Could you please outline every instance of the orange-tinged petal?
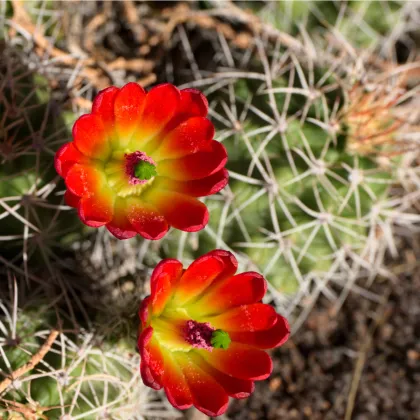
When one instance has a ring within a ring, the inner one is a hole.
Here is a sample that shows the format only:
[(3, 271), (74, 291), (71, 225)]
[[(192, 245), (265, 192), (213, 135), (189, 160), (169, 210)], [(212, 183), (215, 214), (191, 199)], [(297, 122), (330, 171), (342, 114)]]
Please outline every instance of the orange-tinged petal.
[(198, 152), (181, 158), (171, 159), (166, 159), (159, 162), (159, 174), (169, 178), (181, 181), (200, 179), (204, 178), (222, 169), (225, 165), (227, 161), (227, 153), (225, 147), (220, 143), (218, 141), (212, 140), (209, 145), (209, 151)]
[(136, 83), (132, 82), (122, 87), (116, 96), (114, 105), (115, 125), (118, 137), (118, 140), (120, 147), (125, 146), (129, 143), (135, 133), (140, 122), (143, 111), (146, 101), (146, 93), (142, 87)]
[(211, 285), (216, 278), (223, 274), (225, 267), (224, 261), (214, 253), (212, 254), (207, 254), (195, 260), (188, 268), (181, 277), (176, 287), (176, 290), (174, 294), (174, 303), (181, 306), (196, 298)]
[(214, 378), (224, 389), (227, 394), (232, 397), (240, 399), (249, 397), (254, 390), (255, 386), (253, 381), (245, 379), (241, 379), (230, 376), (213, 367), (209, 364), (200, 356), (194, 352), (190, 352), (190, 356), (195, 363), (202, 369)]
[(155, 189), (145, 194), (145, 199), (157, 209), (159, 213), (163, 215), (169, 225), (184, 231), (193, 232), (200, 230), (208, 223), (209, 215), (207, 208), (203, 203), (194, 198), (181, 194), (175, 192)]
[(138, 198), (131, 197), (126, 199), (126, 213), (129, 221), (136, 231), (146, 239), (157, 240), (163, 237), (169, 229), (169, 225), (164, 216), (156, 207)]
[(106, 160), (109, 156), (111, 151), (108, 133), (100, 117), (95, 114), (87, 114), (81, 116), (75, 123), (73, 127), (73, 136), (74, 144), (81, 153), (93, 159)]
[(238, 267), (238, 263), (236, 258), (231, 252), (223, 250), (218, 249), (211, 251), (204, 255), (212, 256), (216, 256), (222, 260), (224, 265), (223, 274), (216, 280), (220, 281), (226, 278), (233, 276), (236, 272)]
[(65, 178), (70, 168), (76, 163), (82, 163), (87, 160), (84, 155), (74, 146), (73, 142), (69, 142), (60, 147), (60, 149), (56, 152), (55, 157), (54, 164), (55, 162), (55, 168), (58, 174)]
[(165, 259), (156, 266), (151, 278), (151, 291), (153, 314), (156, 316), (162, 312), (173, 293), (173, 288), (177, 283), (183, 272), (183, 266), (178, 260), (172, 259)]
[(167, 274), (173, 279), (173, 283), (176, 284), (178, 281), (183, 271), (183, 267), (181, 262), (175, 259), (168, 258), (160, 261), (156, 266), (152, 274), (150, 282), (151, 282), (151, 289), (157, 288), (158, 279), (161, 274)]
[(128, 239), (133, 237), (137, 235), (137, 231), (133, 227), (128, 219), (126, 212), (126, 200), (121, 198), (117, 198), (115, 202), (114, 209), (114, 216), (112, 220), (105, 226), (113, 235), (119, 239)]
[(208, 113), (208, 102), (205, 96), (199, 91), (195, 89), (188, 88), (180, 91), (180, 100), (178, 108), (176, 113), (166, 126), (165, 131), (167, 132), (171, 130), (184, 121), (192, 117), (198, 116), (202, 117), (206, 117)]
[(115, 197), (110, 189), (104, 189), (106, 190), (96, 195), (81, 197), (79, 204), (79, 216), (83, 222), (89, 226), (96, 227), (102, 226), (112, 221), (114, 212), (114, 205)]
[(102, 90), (101, 90), (95, 98), (93, 102), (92, 109), (92, 113), (97, 114), (101, 119), (106, 129), (113, 129), (115, 122), (114, 104), (116, 96), (120, 90), (116, 86), (111, 86), (107, 88)]
[(239, 399), (243, 399), (249, 397), (253, 392), (255, 388), (254, 382), (250, 380), (236, 378), (225, 374), (217, 369), (213, 369), (210, 373), (216, 380), (224, 389), (227, 394), (231, 397)]
[(229, 332), (231, 340), (240, 343), (245, 344), (262, 349), (269, 349), (278, 347), (285, 343), (289, 337), (290, 333), (290, 328), (286, 319), (280, 315), (278, 315), (276, 323), (270, 328), (266, 330), (257, 331), (251, 332), (245, 331), (233, 332)]
[(201, 117), (193, 117), (183, 122), (166, 135), (162, 143), (158, 149), (153, 152), (153, 158), (158, 162), (162, 160), (179, 158), (202, 151), (210, 152), (214, 135), (214, 126), (207, 118)]
[(217, 416), (223, 414), (226, 410), (228, 405), (229, 399), (227, 394), (221, 385), (210, 375), (193, 362), (189, 356), (181, 353), (177, 353), (175, 358), (181, 368), (191, 393), (193, 403), (196, 408), (211, 417)]
[(168, 273), (163, 273), (156, 279), (156, 287), (153, 293), (153, 314), (160, 315), (165, 308), (166, 304), (172, 295), (172, 280)]
[(141, 361), (140, 371), (141, 371), (142, 378), (145, 384), (150, 387), (157, 390), (162, 388), (162, 376), (164, 372), (164, 358), (159, 344), (153, 335), (153, 329), (148, 326), (141, 334), (138, 341), (138, 347), (140, 351)]
[(202, 316), (206, 308), (199, 307), (192, 302), (195, 298), (201, 296), (207, 289), (211, 290), (213, 285), (217, 284), (234, 275), (238, 267), (238, 263), (232, 252), (221, 250), (213, 250), (196, 259), (183, 274), (177, 285), (174, 300), (177, 304), (184, 304), (188, 303), (188, 310), (192, 312), (193, 308), (198, 308), (195, 313)]
[(91, 196), (107, 188), (107, 184), (106, 179), (103, 173), (95, 167), (84, 164), (75, 164), (69, 170), (65, 179), (66, 186), (72, 193), (80, 197), (85, 196)]
[(148, 325), (149, 319), (149, 314), (151, 311), (151, 296), (149, 295), (144, 298), (141, 303), (140, 306), (138, 314), (140, 319), (142, 328), (144, 328)]
[(225, 168), (203, 179), (181, 182), (183, 181), (177, 181), (167, 178), (158, 177), (157, 181), (159, 189), (171, 190), (194, 197), (201, 197), (211, 195), (217, 193), (227, 185), (228, 181), (228, 172)]
[[(176, 87), (167, 83), (153, 87), (147, 94), (144, 102), (144, 106), (141, 118), (133, 136), (130, 146), (132, 149), (144, 151), (149, 154), (149, 148), (155, 149), (159, 145), (162, 138), (160, 134), (165, 128), (168, 123), (178, 111), (180, 100), (180, 92)], [(145, 148), (145, 144), (151, 142)]]
[(226, 278), (208, 289), (189, 309), (195, 312), (208, 315), (215, 314), (225, 311), (237, 306), (256, 303), (262, 300), (267, 290), (267, 283), (263, 276), (255, 272), (245, 272), (232, 277)]
[(80, 197), (73, 194), (70, 190), (66, 190), (64, 197), (65, 203), (69, 206), (77, 209), (80, 201)]
[(191, 116), (200, 116), (205, 117), (208, 112), (208, 103), (207, 99), (202, 92), (196, 89), (191, 88), (187, 88), (180, 91), (181, 98), (178, 112), (181, 114), (187, 114)]
[(232, 342), (227, 350), (215, 348), (210, 352), (200, 349), (196, 350), (210, 365), (226, 374), (240, 379), (257, 380), (261, 380), (265, 379), (271, 374), (273, 366), (271, 358), (265, 351), (257, 349), (244, 345)]
[(170, 352), (166, 352), (165, 357), (164, 373), (162, 379), (163, 385), (169, 402), (176, 408), (183, 410), (192, 406), (193, 400), (190, 390), (185, 377), (180, 367)]
[(277, 320), (277, 315), (273, 307), (269, 305), (260, 303), (254, 303), (256, 304), (242, 305), (234, 308), (219, 315), (209, 317), (206, 316), (205, 320), (211, 324), (215, 328), (230, 332), (231, 331), (252, 331), (265, 330), (271, 328)]

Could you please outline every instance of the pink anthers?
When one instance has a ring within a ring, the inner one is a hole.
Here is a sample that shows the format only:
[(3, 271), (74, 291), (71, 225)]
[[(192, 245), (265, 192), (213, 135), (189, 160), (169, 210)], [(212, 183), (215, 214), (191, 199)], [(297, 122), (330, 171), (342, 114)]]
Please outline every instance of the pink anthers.
[(185, 340), (195, 348), (201, 348), (212, 352), (213, 348), (211, 343), (212, 335), (215, 330), (208, 322), (204, 323), (197, 322), (192, 320), (186, 321), (185, 332)]
[(144, 153), (139, 151), (135, 151), (135, 152), (128, 154), (127, 153), (124, 155), (125, 159), (125, 171), (129, 179), (129, 184), (134, 185), (141, 185), (147, 183), (150, 179), (141, 179), (136, 176), (136, 168), (140, 162), (146, 162), (154, 166), (157, 166), (153, 159), (148, 156)]

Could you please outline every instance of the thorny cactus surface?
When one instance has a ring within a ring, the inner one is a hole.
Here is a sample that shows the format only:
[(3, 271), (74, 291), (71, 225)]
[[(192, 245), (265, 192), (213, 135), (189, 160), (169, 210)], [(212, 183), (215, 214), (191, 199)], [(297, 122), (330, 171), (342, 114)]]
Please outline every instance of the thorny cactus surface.
[(179, 234), (167, 249), (168, 255), (177, 252), (179, 258), (190, 258), (214, 247), (223, 247), (239, 254), (243, 263), (263, 272), (271, 282), (273, 300), (289, 314), (295, 312), (299, 317), (293, 325), (295, 331), (307, 315), (319, 294), (323, 293), (340, 307), (350, 290), (375, 299), (366, 289), (376, 275), (390, 275), (383, 264), (385, 252), (389, 251), (395, 255), (394, 234), (403, 227), (416, 228), (420, 219), (412, 211), (419, 193), (408, 192), (396, 197), (398, 183), (407, 178), (418, 179), (418, 169), (413, 169), (408, 162), (410, 154), (418, 152), (418, 112), (416, 108), (416, 63), (399, 66), (375, 50), (365, 57), (359, 56), (357, 47), (345, 52), (346, 43), (334, 31), (320, 33), (316, 44), (304, 36), (291, 42), (279, 36), (274, 46), (261, 35), (261, 40), (256, 39), (256, 54), (243, 54), (225, 44), (218, 56), (219, 69), (215, 75), (199, 69), (199, 49), (185, 47), (188, 66), (197, 80), (186, 85), (201, 88), (211, 101), (212, 115), (219, 129), (218, 138), (228, 150), (231, 181), (219, 197), (206, 199), (212, 215), (207, 229), (199, 234)]
[[(401, 32), (407, 32), (415, 29), (415, 25), (403, 28), (409, 15), (413, 10), (413, 2), (386, 0), (381, 2), (381, 8), (376, 1), (357, 1), (319, 0), (299, 1), (292, 0), (284, 2), (256, 2), (256, 12), (264, 21), (279, 29), (295, 35), (305, 32), (310, 33), (312, 37), (327, 28), (338, 34), (353, 47), (359, 48), (374, 49), (380, 45), (384, 46), (395, 41), (395, 36), (399, 36)], [(328, 38), (332, 40), (333, 36)]]
[(123, 340), (107, 342), (93, 331), (79, 330), (64, 327), (64, 320), (58, 328), (56, 311), (46, 304), (38, 304), (32, 307), (28, 306), (21, 310), (17, 308), (17, 300), (11, 308), (4, 302), (0, 301), (0, 342), (2, 357), (0, 364), (1, 379), (0, 384), (1, 405), (0, 414), (3, 419), (95, 419), (102, 418), (125, 419), (143, 419), (145, 415), (176, 416), (167, 404), (159, 402), (142, 383), (138, 367), (140, 358), (135, 351), (134, 342)]
[[(275, 28), (290, 30), (272, 22), (268, 26), (230, 3), (221, 3), (219, 7), (210, 2), (212, 21), (187, 6), (174, 6), (173, 15), (178, 17), (171, 28), (171, 42), (157, 78), (200, 88), (210, 98), (211, 116), (218, 128), (217, 138), (229, 149), (230, 186), (217, 196), (206, 199), (211, 215), (209, 227), (198, 233), (174, 233), (158, 243), (136, 240), (119, 243), (102, 231), (89, 241), (76, 243), (83, 263), (94, 275), (99, 273), (98, 288), (106, 291), (107, 301), (121, 297), (119, 277), (135, 276), (157, 263), (161, 257), (175, 257), (189, 261), (211, 248), (222, 247), (235, 251), (244, 267), (262, 270), (271, 282), (272, 301), (288, 314), (301, 315), (294, 328), (298, 328), (318, 296), (323, 293), (340, 306), (350, 289), (374, 299), (365, 287), (378, 274), (389, 275), (382, 263), (386, 249), (395, 253), (393, 237), (396, 227), (417, 224), (417, 216), (409, 213), (417, 195), (413, 188), (419, 172), (411, 167), (417, 152), (412, 150), (418, 116), (413, 111), (413, 62), (398, 67), (393, 60), (396, 41), (406, 43), (407, 32), (412, 31), (416, 7), (410, 4), (397, 8), (392, 5), (391, 19), (399, 19), (398, 31), (389, 23), (382, 30), (368, 31), (368, 20), (374, 27), (378, 22), (369, 15), (375, 11), (352, 3), (345, 7), (336, 2), (312, 2), (300, 16), (290, 17), (296, 25), (295, 39)], [(351, 39), (345, 26), (357, 14), (360, 26), (372, 35), (370, 49), (359, 50), (363, 44)], [(88, 78), (77, 88), (84, 76), (81, 70), (73, 73), (67, 84), (75, 97), (89, 101), (92, 86)], [(410, 192), (399, 197), (395, 197), (396, 187), (401, 180)], [(240, 37), (234, 37), (226, 22), (241, 28)], [(146, 8), (136, 10), (150, 19), (156, 13)], [(318, 27), (309, 36), (308, 29), (318, 21), (327, 28)], [(277, 4), (268, 3), (260, 11), (261, 16)], [(161, 17), (164, 21), (170, 13), (164, 12)], [(108, 17), (111, 9), (101, 11)], [(92, 15), (92, 5), (85, 10)]]
[(67, 128), (64, 122), (59, 103), (52, 95), (49, 81), (39, 72), (30, 69), (24, 61), (24, 54), (15, 48), (9, 47), (2, 43), (0, 47), (0, 216), (1, 225), (0, 232), (1, 255), (2, 263), (10, 268), (23, 267), (27, 281), (29, 275), (28, 264), (33, 274), (42, 264), (51, 273), (51, 267), (58, 264), (57, 251), (68, 247), (81, 232), (72, 222), (74, 217), (67, 212), (66, 222), (61, 216), (61, 212), (67, 208), (62, 205), (62, 198), (55, 188), (58, 181), (53, 165), (53, 156), (56, 149), (67, 137)]
[[(133, 331), (126, 321), (144, 291), (144, 279), (162, 257), (176, 257), (186, 264), (212, 248), (233, 249), (243, 269), (261, 271), (271, 281), (269, 298), (291, 321), (296, 332), (322, 292), (339, 307), (350, 290), (370, 299), (379, 299), (367, 289), (376, 275), (391, 276), (384, 265), (385, 252), (396, 253), (393, 235), (418, 227), (419, 219), (411, 207), (418, 205), (420, 180), (418, 151), (413, 148), (419, 123), (415, 58), (408, 33), (416, 28), (417, 11), (410, 1), (397, 10), (391, 1), (387, 21), (376, 17), (375, 2), (348, 2), (346, 8), (339, 2), (285, 2), (273, 13), (279, 3), (270, 1), (258, 12), (269, 26), (228, 2), (205, 2), (212, 12), (208, 15), (185, 4), (160, 14), (145, 4), (87, 2), (69, 13), (54, 8), (54, 3), (34, 2), (26, 3), (27, 17), (14, 0), (13, 7), (20, 12), (13, 16), (9, 3), (0, 7), (0, 22), (6, 22), (8, 44), (14, 43), (30, 57), (31, 69), (22, 64), (21, 55), (8, 47), (2, 53), (0, 80), (1, 212), (0, 255), (1, 275), (12, 273), (23, 283), (40, 282), (36, 268), (40, 250), (46, 276), (41, 283), (57, 282), (80, 310), (80, 299), (103, 312), (99, 319), (109, 330), (102, 339), (91, 331), (59, 332), (44, 358), (7, 388), (1, 397), (10, 402), (3, 409), (12, 419), (27, 415), (20, 403), (48, 418), (96, 418), (100, 415), (125, 418), (126, 412), (164, 417), (169, 411), (145, 392), (138, 378), (138, 360), (130, 347), (115, 345), (119, 334)], [(69, 138), (67, 126), (60, 121), (57, 101), (52, 101), (52, 91), (68, 91), (73, 112), (63, 117), (72, 122), (78, 114), (88, 111), (94, 92), (112, 83), (121, 85), (131, 79), (146, 84), (167, 81), (199, 88), (210, 98), (211, 116), (218, 129), (216, 137), (229, 151), (230, 186), (206, 202), (211, 213), (209, 227), (198, 233), (174, 233), (158, 243), (137, 239), (118, 241), (102, 229), (81, 239), (77, 217), (60, 203), (63, 191), (52, 169), (53, 153)], [(20, 310), (4, 303), (0, 332), (4, 357), (3, 374), (15, 371), (39, 352), (55, 325), (56, 316), (46, 305), (41, 308)], [(67, 275), (77, 264), (85, 273), (82, 294), (74, 294), (75, 278)], [(68, 28), (83, 27), (83, 40), (62, 35), (61, 22)], [(395, 42), (405, 44), (404, 66), (395, 65)], [(114, 38), (120, 23), (112, 12), (114, 7), (122, 10), (126, 24)], [(62, 252), (70, 244), (77, 250), (77, 263)], [(136, 52), (135, 60), (128, 59), (126, 42), (134, 40), (127, 50)], [(155, 18), (160, 25), (145, 24), (145, 31), (133, 31)], [(108, 47), (95, 56), (96, 44)], [(361, 31), (351, 30), (355, 17)], [(129, 19), (134, 9), (142, 19)], [(132, 29), (134, 37), (121, 37)], [(132, 394), (124, 395), (128, 383)], [(158, 48), (158, 60), (151, 54)], [(320, 29), (318, 22), (329, 30)]]

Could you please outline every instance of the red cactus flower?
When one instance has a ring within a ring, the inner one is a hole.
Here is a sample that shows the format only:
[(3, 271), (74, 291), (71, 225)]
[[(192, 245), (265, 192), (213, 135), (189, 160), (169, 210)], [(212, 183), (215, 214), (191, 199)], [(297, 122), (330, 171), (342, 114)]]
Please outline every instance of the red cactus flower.
[(260, 303), (267, 290), (266, 280), (258, 273), (250, 272), (234, 275), (237, 269), (237, 261), (229, 251), (215, 250), (197, 259), (185, 270), (177, 259), (165, 259), (158, 264), (151, 277), (151, 295), (143, 300), (139, 312), (141, 323), (138, 345), (141, 357), (140, 371), (145, 385), (155, 389), (164, 388), (169, 402), (178, 409), (186, 409), (193, 405), (201, 411), (210, 416), (220, 415), (226, 411), (229, 397), (238, 398), (247, 398), (254, 391), (254, 381), (266, 379), (272, 372), (272, 360), (264, 350), (280, 346), (288, 339), (289, 331), (287, 320), (275, 312), (272, 306)]
[(65, 179), (67, 188), (65, 199), (68, 205), (77, 208), (80, 219), (88, 226), (98, 227), (103, 225), (119, 239), (127, 239), (139, 234), (148, 239), (159, 239), (164, 236), (170, 226), (186, 231), (198, 231), (208, 223), (208, 209), (196, 198), (216, 193), (226, 185), (228, 176), (225, 166), (227, 156), (224, 146), (213, 139), (214, 127), (206, 117), (208, 110), (207, 100), (201, 92), (193, 89), (179, 90), (171, 84), (164, 84), (154, 87), (147, 93), (137, 83), (129, 83), (122, 88), (110, 87), (100, 92), (93, 102), (92, 113), (79, 117), (73, 128), (73, 141), (62, 146), (57, 152), (55, 158), (56, 171)]

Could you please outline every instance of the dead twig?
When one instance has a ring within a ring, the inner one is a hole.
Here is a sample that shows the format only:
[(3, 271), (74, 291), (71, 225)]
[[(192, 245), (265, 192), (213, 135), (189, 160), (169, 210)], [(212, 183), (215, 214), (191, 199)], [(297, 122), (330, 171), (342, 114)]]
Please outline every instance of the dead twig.
[[(80, 67), (80, 70), (75, 82), (77, 84), (82, 79), (86, 79), (99, 90), (103, 89), (113, 82), (112, 78), (107, 70), (111, 65), (116, 69), (126, 68), (145, 73), (148, 76), (154, 67), (155, 63), (149, 60), (138, 59), (132, 60), (122, 60), (117, 59), (108, 66), (92, 58), (86, 57), (73, 57), (60, 49), (52, 45), (48, 40), (34, 25), (20, 0), (12, 0), (12, 3), (14, 12), (12, 20), (17, 26), (22, 28), (31, 34), (35, 46), (34, 50), (41, 58), (47, 51), (50, 57), (55, 58), (57, 63), (72, 68)], [(11, 33), (16, 30), (12, 28)]]
[(106, 23), (109, 18), (105, 13), (100, 13), (102, 14), (95, 15), (92, 19), (86, 26), (85, 32), (84, 47), (87, 52), (93, 53), (94, 48), (95, 44), (94, 35), (99, 28)]
[(17, 379), (35, 367), (45, 356), (51, 348), (52, 345), (59, 334), (58, 330), (54, 329), (51, 332), (46, 341), (35, 355), (33, 355), (29, 361), (24, 365), (19, 368), (12, 373), (9, 378), (4, 379), (0, 384), (0, 394), (7, 389), (10, 384)]
[(147, 37), (147, 33), (143, 26), (140, 23), (140, 19), (135, 5), (132, 0), (124, 0), (122, 4), (125, 16), (130, 27), (134, 34), (136, 38), (137, 42), (141, 44), (145, 42)]
[[(22, 414), (24, 417), (24, 419), (31, 420), (36, 420), (40, 419), (47, 420), (50, 418), (43, 414), (43, 412), (59, 408), (62, 408), (62, 406), (56, 406), (44, 407), (34, 404), (24, 404), (14, 401), (1, 398), (0, 397), (0, 401), (4, 403), (8, 411), (13, 411)], [(68, 405), (63, 406), (67, 407)]]
[[(6, 406), (8, 411), (12, 411), (23, 415), (25, 419), (30, 420), (35, 420), (38, 418), (37, 413), (33, 409), (28, 407), (24, 404), (9, 400), (0, 399)], [(43, 415), (39, 416), (43, 419), (47, 419), (48, 418)]]

